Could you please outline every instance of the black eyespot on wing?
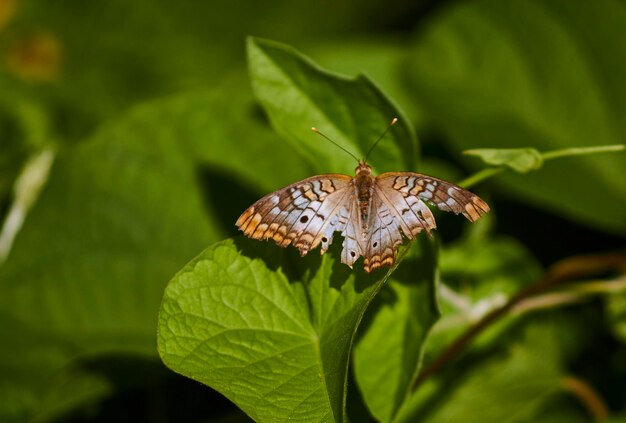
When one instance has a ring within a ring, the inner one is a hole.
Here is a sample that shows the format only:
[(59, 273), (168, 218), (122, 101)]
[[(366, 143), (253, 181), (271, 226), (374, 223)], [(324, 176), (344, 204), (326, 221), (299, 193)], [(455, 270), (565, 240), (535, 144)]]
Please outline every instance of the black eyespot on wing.
[(309, 219), (308, 216), (304, 215), (306, 216), (302, 216), (300, 219), (301, 224), (302, 223), (306, 223)]
[(351, 257), (355, 257), (356, 255), (357, 254), (353, 251), (350, 252)]
[(374, 249), (375, 248), (378, 246), (378, 242), (374, 242), (373, 245)]
[(327, 237), (322, 237), (322, 242), (326, 243), (328, 241)]

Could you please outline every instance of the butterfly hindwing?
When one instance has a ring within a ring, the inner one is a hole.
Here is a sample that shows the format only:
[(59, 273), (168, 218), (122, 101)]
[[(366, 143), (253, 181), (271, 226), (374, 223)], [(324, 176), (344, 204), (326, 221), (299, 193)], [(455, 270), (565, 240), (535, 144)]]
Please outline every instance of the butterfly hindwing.
[(395, 209), (390, 207), (383, 194), (374, 187), (366, 237), (364, 257), (364, 270), (368, 272), (384, 265), (392, 265), (395, 261), (396, 252), (397, 246), (402, 243), (402, 233), (408, 230), (405, 222), (398, 218)]

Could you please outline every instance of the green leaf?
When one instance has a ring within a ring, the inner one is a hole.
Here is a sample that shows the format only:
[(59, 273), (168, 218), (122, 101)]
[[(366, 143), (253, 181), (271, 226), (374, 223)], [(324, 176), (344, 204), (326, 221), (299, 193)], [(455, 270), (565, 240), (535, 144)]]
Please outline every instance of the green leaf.
[[(294, 169), (300, 162), (293, 156), (277, 154), (272, 157), (273, 166), (284, 164), (286, 175), (278, 175), (266, 160), (259, 159), (258, 174), (249, 167), (250, 160), (264, 148), (276, 149), (277, 140), (268, 127), (235, 121), (223, 122), (220, 114), (228, 111), (214, 92), (181, 96), (139, 107), (126, 117), (103, 128), (88, 141), (60, 153), (38, 202), (33, 208), (4, 266), (0, 267), (1, 308), (17, 319), (35, 327), (45, 325), (50, 332), (85, 348), (120, 348), (125, 351), (137, 349), (151, 355), (155, 354), (154, 325), (165, 282), (195, 253), (234, 229), (235, 213), (223, 222), (218, 217), (215, 203), (206, 200), (199, 169), (207, 168), (214, 172), (230, 170), (235, 177), (255, 181), (252, 186), (275, 186), (296, 174), (298, 178), (303, 170)], [(231, 92), (232, 104), (245, 109), (252, 101), (251, 97)], [(219, 202), (237, 201), (239, 192), (223, 192)]]
[[(103, 376), (91, 373), (74, 365), (68, 365), (74, 354), (67, 345), (61, 345), (41, 328), (33, 330), (10, 318), (0, 314), (0, 331), (3, 335), (7, 348), (0, 349), (0, 421), (5, 422), (28, 422), (51, 421), (80, 404), (95, 402), (109, 393), (111, 388)], [(6, 337), (6, 333), (11, 333), (10, 338)]]
[(378, 86), (404, 110), (414, 124), (421, 119), (423, 113), (416, 109), (414, 100), (411, 93), (406, 88), (406, 82), (400, 76), (406, 58), (407, 40), (402, 36), (379, 33), (372, 37), (356, 36), (317, 40), (309, 49), (310, 55), (325, 68), (332, 69), (340, 74), (351, 75), (363, 73), (375, 81)]
[[(253, 188), (259, 194), (263, 194), (312, 175), (311, 166), (303, 160), (290, 143), (284, 141), (269, 127), (247, 85), (247, 76), (242, 72), (221, 81), (219, 89), (195, 94), (183, 94), (156, 106), (155, 114), (162, 114), (171, 138), (180, 140), (189, 151), (190, 157), (203, 167), (241, 181)], [(240, 195), (232, 192), (222, 193), (230, 200), (236, 200)], [(224, 102), (226, 96), (230, 101)], [(236, 220), (237, 215), (231, 217)], [(278, 167), (281, 171), (275, 172)]]
[(464, 154), (477, 156), (481, 158), (485, 163), (498, 166), (505, 165), (520, 173), (526, 173), (530, 171), (539, 169), (543, 164), (543, 159), (541, 153), (532, 148), (524, 148), (522, 149), (474, 149), (464, 151)]
[[(42, 148), (46, 143), (50, 143), (48, 129), (48, 120), (43, 111), (39, 106), (16, 96), (10, 90), (0, 98), (0, 148), (0, 201), (4, 200), (10, 192), (16, 179), (29, 156)], [(2, 87), (4, 81), (0, 81)]]
[[(344, 421), (346, 372), (353, 335), (365, 309), (384, 281), (363, 274), (361, 270), (351, 273), (334, 258), (341, 247), (339, 242), (323, 259), (298, 259), (295, 267), (306, 266), (303, 271), (294, 275), (284, 255), (261, 262), (251, 259), (275, 250), (254, 241), (238, 240), (234, 243), (228, 242), (217, 244), (191, 263), (168, 285), (160, 318), (159, 350), (165, 363), (176, 371), (207, 384), (227, 396), (253, 418), (263, 421), (280, 419)], [(308, 59), (286, 46), (267, 41), (249, 39), (248, 54), (253, 85), (273, 124), (281, 134), (320, 168), (325, 159), (345, 167), (348, 160), (323, 143), (313, 155), (321, 139), (303, 130), (310, 121), (340, 143), (356, 152), (365, 152), (392, 118), (400, 114), (374, 85), (363, 77), (351, 80), (322, 71)], [(407, 121), (390, 132), (395, 142), (376, 152), (374, 161), (387, 162), (390, 169), (397, 169), (400, 162), (413, 166), (414, 138)], [(426, 306), (424, 313), (411, 317), (410, 327), (421, 327), (422, 335), (409, 344), (416, 354), (407, 363), (414, 371), (418, 363), (421, 344), (433, 319)], [(428, 289), (426, 280), (434, 271), (434, 260), (424, 259), (422, 271), (425, 275), (420, 292)], [(406, 389), (407, 381), (399, 381), (398, 389)], [(326, 127), (343, 131), (338, 137)], [(422, 245), (422, 249), (433, 251), (430, 245)], [(373, 126), (372, 121), (381, 122), (380, 127)], [(281, 313), (287, 314), (282, 319), (275, 316)], [(253, 338), (256, 348), (250, 349)]]
[(617, 145), (612, 145), (592, 147), (586, 147), (568, 148), (546, 152), (543, 153), (542, 156), (545, 160), (564, 157), (579, 155), (585, 155), (605, 153), (612, 152), (620, 152), (626, 150), (626, 145), (622, 144), (615, 144)]
[[(248, 112), (254, 103), (251, 94), (245, 90), (245, 79), (241, 76), (222, 83), (221, 91), (190, 93), (140, 106), (118, 120), (110, 122), (85, 142), (60, 151), (39, 199), (28, 215), (6, 261), (0, 268), (0, 313), (27, 328), (44, 328), (52, 346), (72, 347), (72, 353), (50, 361), (45, 348), (40, 349), (41, 368), (30, 377), (17, 375), (7, 386), (3, 396), (23, 405), (30, 416), (42, 412), (43, 402), (28, 399), (58, 395), (47, 374), (60, 374), (60, 368), (70, 368), (74, 360), (87, 354), (135, 354), (156, 359), (156, 319), (166, 282), (192, 256), (209, 244), (236, 230), (234, 223), (238, 215), (257, 194), (305, 176), (309, 172), (293, 150), (279, 140), (266, 124)], [(19, 335), (11, 325), (0, 325), (0, 337), (8, 346), (16, 343)], [(66, 374), (67, 400), (71, 401), (69, 387), (83, 378), (100, 378), (85, 372), (76, 373), (78, 379), (72, 382), (70, 372)], [(261, 152), (268, 150), (276, 152), (269, 157)], [(230, 102), (222, 101), (227, 92)], [(19, 356), (21, 350), (10, 350)], [(283, 172), (274, 172), (277, 165)]]
[(559, 328), (553, 324), (543, 323), (529, 326), (511, 342), (505, 344), (498, 342), (497, 347), (477, 352), (456, 365), (446, 373), (445, 377), (430, 380), (426, 385), (421, 386), (395, 421), (400, 422), (424, 421), (430, 423), (463, 421), (485, 423), (538, 421), (536, 413), (542, 409), (561, 389), (562, 366), (559, 339)]
[(460, 288), (473, 299), (480, 299), (491, 291), (496, 290), (507, 295), (513, 294), (525, 285), (537, 279), (541, 274), (541, 268), (536, 260), (532, 255), (520, 242), (513, 238), (502, 236), (495, 236), (490, 238), (477, 240), (469, 239), (463, 239), (445, 246), (442, 250), (440, 264), (441, 277), (446, 282)]
[(363, 398), (371, 413), (381, 422), (391, 421), (406, 399), (412, 378), (419, 369), (425, 341), (433, 325), (440, 315), (435, 296), (436, 272), (436, 263), (435, 250), (430, 239), (422, 235), (413, 244), (411, 254), (391, 277), (383, 290), (375, 299), (366, 316), (354, 352), (354, 370), (357, 382)]
[(309, 130), (313, 125), (343, 147), (357, 156), (362, 157), (395, 116), (400, 120), (386, 136), (392, 139), (383, 142), (371, 156), (371, 163), (380, 170), (397, 171), (400, 165), (406, 170), (414, 170), (417, 157), (416, 139), (408, 121), (403, 115), (369, 78), (361, 75), (353, 79), (331, 73), (320, 68), (309, 59), (288, 46), (271, 41), (249, 38), (248, 43), (248, 58), (251, 78), (255, 93), (267, 112), (275, 129), (315, 164), (318, 170), (351, 173), (355, 166), (354, 159)]
[[(16, 319), (34, 327), (45, 326), (50, 332), (85, 348), (108, 348), (114, 345), (125, 350), (137, 349), (153, 355), (155, 341), (153, 329), (163, 286), (158, 283), (176, 270), (187, 256), (200, 249), (207, 240), (217, 239), (221, 234), (219, 228), (206, 217), (192, 163), (166, 126), (168, 122), (151, 107), (137, 109), (127, 118), (102, 130), (90, 140), (61, 155), (53, 166), (48, 182), (17, 239), (5, 265), (0, 268), (0, 285), (3, 291), (0, 307)], [(173, 123), (176, 113), (170, 115), (169, 125)]]
[[(602, 0), (593, 2), (558, 0), (548, 2), (537, 0), (516, 0), (504, 2), (496, 0), (481, 0), (474, 2), (460, 2), (444, 10), (426, 27), (422, 27), (406, 70), (417, 99), (438, 126), (447, 133), (455, 151), (487, 147), (498, 149), (534, 147), (541, 152), (575, 147), (595, 147), (610, 144), (623, 144), (626, 131), (626, 84), (622, 71), (626, 66), (626, 45), (613, 41), (626, 38), (626, 7), (622, 1)], [(623, 153), (575, 157), (554, 161), (535, 172), (523, 175), (506, 172), (494, 180), (503, 187), (503, 191), (519, 200), (552, 210), (582, 223), (626, 234), (626, 170)]]
[[(528, 250), (515, 239), (501, 236), (484, 239), (465, 238), (442, 248), (439, 269), (442, 282), (438, 296), (442, 315), (431, 331), (425, 354), (427, 360), (431, 360), (466, 330), (494, 308), (502, 306), (509, 298), (525, 286), (537, 280), (542, 271), (541, 266)], [(515, 319), (504, 319), (476, 341), (474, 345), (492, 343), (509, 330)]]
[(369, 275), (360, 270), (352, 270), (339, 262), (340, 243), (335, 242), (330, 251), (322, 257), (312, 254), (304, 258), (295, 257), (295, 252), (241, 237), (214, 244), (183, 268), (167, 286), (159, 317), (159, 352), (165, 364), (177, 372), (208, 385), (222, 393), (257, 421), (344, 421), (347, 366), (353, 336), (366, 307), (389, 275), (379, 271)]
[(609, 323), (615, 335), (624, 342), (626, 342), (626, 295), (622, 294), (617, 294), (606, 297), (606, 304)]

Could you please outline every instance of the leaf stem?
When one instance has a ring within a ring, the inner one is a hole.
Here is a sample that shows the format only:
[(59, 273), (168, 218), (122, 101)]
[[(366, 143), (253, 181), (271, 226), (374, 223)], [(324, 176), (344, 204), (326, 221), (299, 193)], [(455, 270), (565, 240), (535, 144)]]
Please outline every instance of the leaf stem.
[(566, 376), (561, 380), (561, 384), (564, 389), (574, 395), (585, 407), (589, 413), (593, 417), (595, 421), (599, 421), (606, 420), (609, 416), (609, 410), (602, 397), (586, 382), (574, 376)]
[(483, 169), (459, 182), (458, 181), (458, 185), (465, 188), (469, 188), (504, 171), (507, 168), (504, 166), (500, 166), (498, 167), (492, 167)]
[[(622, 151), (626, 150), (626, 145), (621, 144), (592, 147), (579, 147), (556, 150), (540, 153), (543, 161), (570, 156), (596, 154), (601, 153)], [(464, 179), (457, 184), (458, 185), (465, 188), (469, 188), (494, 176), (509, 168), (506, 166), (493, 167), (485, 168)]]
[(39, 195), (41, 190), (47, 181), (49, 172), (53, 163), (55, 156), (55, 151), (51, 148), (47, 148), (34, 154), (27, 162), (22, 171), (16, 180), (13, 187), (14, 199), (6, 215), (4, 222), (0, 222), (0, 266), (4, 263), (10, 252), (14, 241), (22, 226), (27, 214), (36, 201)]
[(560, 291), (547, 293), (528, 298), (520, 302), (511, 310), (512, 314), (519, 315), (532, 311), (543, 309), (547, 309), (580, 302), (587, 300), (589, 297), (600, 294), (613, 294), (626, 292), (626, 276), (622, 276), (609, 280), (583, 282), (574, 284), (568, 287), (567, 291)]
[(608, 152), (624, 151), (626, 148), (626, 146), (622, 144), (615, 144), (617, 145), (612, 145), (592, 147), (588, 147), (570, 148), (558, 150), (550, 151), (542, 153), (542, 158), (545, 160), (569, 156), (594, 154)]
[(427, 366), (411, 383), (411, 392), (415, 392), (419, 386), (456, 358), (470, 343), (476, 337), (493, 323), (504, 316), (523, 300), (553, 288), (564, 282), (601, 273), (611, 269), (623, 269), (626, 262), (626, 252), (574, 256), (556, 263), (536, 282), (526, 287), (510, 298), (508, 302), (485, 315), (482, 319), (463, 333), (446, 349)]

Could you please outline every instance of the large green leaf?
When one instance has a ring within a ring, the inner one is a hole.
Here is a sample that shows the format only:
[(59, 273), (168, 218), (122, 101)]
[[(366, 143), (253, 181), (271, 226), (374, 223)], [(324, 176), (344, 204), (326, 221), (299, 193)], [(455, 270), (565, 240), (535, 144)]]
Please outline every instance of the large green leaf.
[(377, 87), (371, 80), (362, 75), (352, 79), (328, 72), (320, 68), (309, 59), (288, 46), (270, 41), (250, 38), (248, 42), (248, 56), (251, 78), (256, 95), (263, 105), (277, 131), (317, 165), (318, 171), (351, 173), (357, 163), (351, 157), (310, 131), (311, 126), (315, 127), (358, 157), (362, 157), (395, 116), (400, 119), (387, 136), (392, 140), (386, 140), (371, 156), (371, 161), (380, 171), (414, 170), (417, 158), (415, 137), (407, 119)]
[(303, 258), (295, 257), (294, 250), (284, 250), (252, 240), (238, 238), (218, 243), (210, 247), (181, 270), (169, 284), (166, 290), (159, 318), (159, 351), (165, 363), (174, 370), (208, 385), (221, 392), (257, 421), (344, 421), (347, 367), (353, 336), (367, 306), (391, 272), (378, 271), (368, 275), (361, 270), (352, 270), (339, 262), (341, 244), (335, 243), (323, 258), (313, 253)]
[(418, 371), (426, 338), (439, 315), (435, 294), (436, 272), (436, 259), (431, 240), (423, 236), (413, 243), (412, 253), (392, 276), (381, 294), (377, 296), (364, 321), (354, 353), (354, 368), (356, 379), (364, 400), (370, 411), (381, 422), (391, 421), (406, 400), (412, 378)]
[[(459, 3), (447, 9), (421, 30), (406, 72), (423, 109), (448, 133), (456, 151), (474, 148), (535, 148), (540, 151), (577, 147), (623, 144), (626, 131), (626, 84), (622, 72), (626, 65), (626, 44), (614, 41), (626, 38), (626, 8), (623, 2), (604, 0), (592, 2), (563, 0), (543, 1), (516, 0), (504, 2), (495, 0)], [(509, 173), (497, 176), (506, 193), (597, 227), (626, 233), (626, 169), (624, 153), (553, 160), (536, 172), (524, 175)]]

